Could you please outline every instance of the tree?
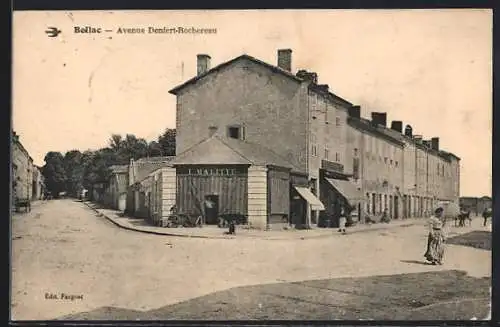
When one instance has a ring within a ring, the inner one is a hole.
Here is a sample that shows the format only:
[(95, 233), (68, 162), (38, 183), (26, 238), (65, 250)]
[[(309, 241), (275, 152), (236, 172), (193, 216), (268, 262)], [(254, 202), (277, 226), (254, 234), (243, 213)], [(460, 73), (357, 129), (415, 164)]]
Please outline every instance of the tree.
[(77, 196), (83, 187), (82, 183), (83, 179), (84, 168), (82, 164), (82, 160), (83, 156), (81, 152), (77, 150), (71, 150), (65, 154), (64, 159), (64, 166), (67, 178), (66, 183), (66, 190), (70, 195)]
[(175, 156), (176, 152), (176, 129), (171, 129), (167, 128), (163, 134), (159, 136), (158, 141), (162, 149), (162, 152), (164, 156)]
[(56, 198), (59, 194), (59, 193), (65, 191), (67, 178), (65, 169), (64, 168), (64, 159), (63, 155), (59, 152), (54, 152), (50, 151), (52, 152), (48, 152), (44, 159), (46, 164), (42, 168), (42, 173), (44, 177), (47, 190)]
[(149, 143), (148, 150), (148, 155), (151, 156), (162, 156), (163, 154), (163, 150), (161, 146), (158, 142), (154, 141), (152, 141)]

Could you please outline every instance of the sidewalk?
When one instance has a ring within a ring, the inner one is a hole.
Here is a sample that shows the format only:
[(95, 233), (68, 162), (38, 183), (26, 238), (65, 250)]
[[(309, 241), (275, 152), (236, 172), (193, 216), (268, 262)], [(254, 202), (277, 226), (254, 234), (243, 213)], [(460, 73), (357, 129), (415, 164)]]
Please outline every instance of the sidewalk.
[[(294, 229), (284, 230), (273, 230), (267, 231), (237, 227), (235, 235), (231, 235), (223, 234), (228, 230), (214, 226), (204, 226), (201, 228), (164, 228), (149, 225), (144, 219), (139, 218), (123, 217), (120, 211), (100, 208), (97, 204), (86, 201), (83, 203), (119, 227), (129, 230), (146, 233), (169, 236), (199, 238), (226, 239), (231, 239), (245, 237), (269, 240), (283, 240), (308, 239), (338, 236), (342, 235), (334, 228), (316, 228), (308, 230), (298, 230)], [(381, 223), (369, 225), (361, 224), (347, 229), (348, 234), (390, 229), (425, 224), (425, 219), (421, 218), (410, 218), (412, 219), (395, 220), (387, 224)]]

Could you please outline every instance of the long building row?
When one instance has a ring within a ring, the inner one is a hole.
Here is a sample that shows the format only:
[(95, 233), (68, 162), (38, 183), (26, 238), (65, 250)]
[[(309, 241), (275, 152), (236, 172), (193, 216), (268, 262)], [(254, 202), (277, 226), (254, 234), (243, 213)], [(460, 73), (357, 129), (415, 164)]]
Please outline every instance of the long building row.
[(13, 132), (11, 142), (11, 196), (13, 206), (18, 201), (32, 201), (42, 199), (45, 188), (45, 184), (40, 167), (34, 165), (32, 158), (20, 141), (19, 136), (16, 132)]
[[(249, 225), (258, 228), (278, 228), (283, 225), (304, 226), (336, 226), (342, 208), (362, 223), (368, 217), (380, 217), (384, 211), (393, 219), (427, 216), (439, 201), (458, 203), (460, 187), (460, 158), (440, 148), (439, 137), (425, 139), (402, 121), (392, 121), (389, 127), (386, 112), (372, 112), (369, 120), (361, 117), (361, 108), (333, 93), (326, 84), (319, 84), (317, 73), (304, 70), (292, 74), (292, 51), (288, 49), (278, 50), (277, 65), (272, 65), (245, 54), (211, 68), (209, 55), (197, 55), (197, 75), (169, 91), (177, 98), (176, 117), (176, 156), (165, 158), (144, 158), (121, 168), (128, 185), (115, 193), (117, 197), (109, 202), (119, 203), (118, 197), (122, 197), (122, 207), (132, 214), (138, 214), (156, 221), (168, 216), (173, 205), (178, 211), (192, 215), (204, 215), (206, 223), (214, 223), (220, 214), (241, 214), (247, 216)], [(139, 174), (135, 173), (140, 162), (148, 167)]]

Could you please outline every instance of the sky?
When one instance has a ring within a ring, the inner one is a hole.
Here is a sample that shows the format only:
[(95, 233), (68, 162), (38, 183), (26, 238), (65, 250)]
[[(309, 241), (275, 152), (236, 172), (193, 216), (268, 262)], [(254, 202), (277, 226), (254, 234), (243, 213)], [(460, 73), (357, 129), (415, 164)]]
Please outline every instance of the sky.
[[(305, 69), (318, 72), (320, 84), (329, 84), (332, 92), (361, 107), (362, 115), (368, 118), (373, 111), (388, 112), (388, 121), (401, 120), (424, 138), (440, 137), (440, 147), (461, 157), (461, 196), (491, 195), (492, 147), (492, 11), (464, 9), (436, 10), (299, 10), (205, 11), (136, 11), (14, 12), (13, 27), (13, 128), (37, 165), (44, 165), (43, 158), (48, 151), (61, 151), (95, 149), (106, 146), (111, 135), (131, 133), (150, 141), (155, 139), (167, 128), (175, 128), (175, 97), (167, 91), (196, 75), (196, 54), (205, 53), (212, 57), (212, 67), (245, 53), (272, 64), (277, 64), (277, 49), (292, 48), (292, 70)], [(217, 29), (215, 34), (116, 34), (118, 28), (146, 28), (150, 26), (171, 28), (176, 26)], [(74, 26), (108, 29), (113, 31), (99, 34), (74, 33)], [(55, 26), (63, 32), (57, 37), (51, 39), (44, 31)]]

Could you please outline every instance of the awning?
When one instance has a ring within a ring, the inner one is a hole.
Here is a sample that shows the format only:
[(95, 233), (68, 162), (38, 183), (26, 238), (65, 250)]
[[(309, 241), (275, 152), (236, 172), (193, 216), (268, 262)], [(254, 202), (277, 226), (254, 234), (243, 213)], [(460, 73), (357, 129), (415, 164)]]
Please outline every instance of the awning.
[(317, 210), (322, 211), (320, 210), (325, 210), (325, 208), (321, 201), (307, 188), (306, 187), (302, 187), (294, 186), (295, 190), (311, 205), (311, 209), (313, 210)]
[(351, 205), (354, 203), (360, 202), (365, 200), (363, 193), (359, 190), (355, 184), (349, 181), (326, 178), (329, 184), (341, 194)]

